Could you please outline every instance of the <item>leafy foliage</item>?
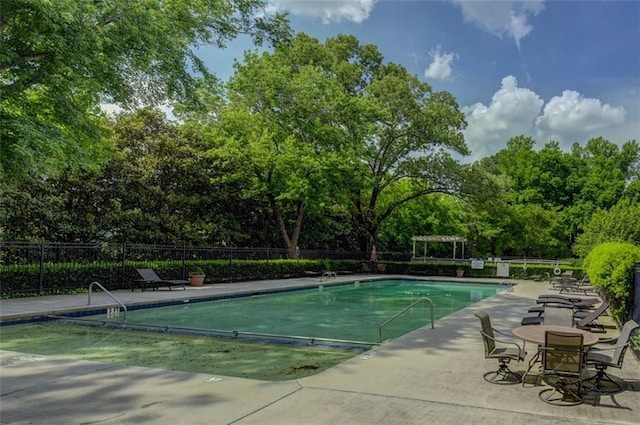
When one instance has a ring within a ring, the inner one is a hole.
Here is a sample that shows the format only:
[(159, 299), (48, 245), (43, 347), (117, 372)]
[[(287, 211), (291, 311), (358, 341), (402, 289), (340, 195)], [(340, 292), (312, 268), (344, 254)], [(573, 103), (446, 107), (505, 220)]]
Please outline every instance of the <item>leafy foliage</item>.
[(126, 105), (159, 104), (166, 100), (194, 101), (195, 74), (209, 77), (209, 72), (195, 53), (194, 46), (209, 44), (220, 46), (241, 33), (249, 33), (257, 43), (267, 38), (276, 43), (289, 37), (289, 27), (280, 14), (269, 19), (259, 16), (266, 4), (261, 0), (144, 0), (138, 1), (116, 0), (107, 1), (67, 0), (48, 1), (11, 0), (3, 1), (0, 10), (0, 35), (3, 41), (0, 53), (0, 126), (3, 144), (0, 153), (0, 171), (6, 180), (21, 178), (25, 170), (52, 173), (65, 166), (94, 163), (104, 148), (103, 131), (104, 123), (100, 118), (97, 106), (102, 100)]
[[(575, 254), (582, 255), (604, 240), (637, 242), (640, 148), (634, 140), (619, 146), (598, 136), (563, 153), (558, 142), (549, 142), (536, 152), (534, 139), (520, 135), (508, 140), (505, 149), (473, 165), (460, 164), (458, 157), (469, 154), (462, 133), (467, 123), (453, 95), (437, 91), (397, 64), (385, 62), (376, 46), (362, 44), (351, 35), (338, 35), (321, 42), (302, 33), (292, 38), (285, 17), (263, 15), (265, 0), (234, 0), (50, 1), (9, 0), (0, 7), (0, 91), (1, 237), (15, 240), (122, 241), (154, 243), (274, 246), (284, 243), (292, 257), (298, 244), (306, 248), (357, 248), (367, 253), (376, 242), (379, 249), (407, 250), (414, 234), (450, 233), (469, 237), (469, 254), (568, 257), (576, 239)], [(268, 40), (274, 48), (265, 52), (248, 52), (226, 87), (212, 76), (196, 55), (201, 45), (221, 46), (241, 33), (251, 35), (256, 43)], [(110, 122), (96, 108), (101, 101), (133, 106), (177, 102), (181, 123), (170, 123), (160, 111), (143, 108)]]
[(353, 78), (371, 52), (371, 47), (360, 47), (354, 37), (340, 36), (328, 40), (324, 45), (304, 34), (299, 34), (289, 43), (280, 45), (270, 54), (246, 53), (244, 64), (236, 64), (236, 73), (229, 83), (230, 104), (221, 117), (230, 140), (223, 148), (226, 152), (239, 157), (247, 164), (253, 193), (265, 196), (269, 203), (284, 244), (293, 254), (300, 240), (305, 215), (340, 214), (334, 210), (332, 200), (341, 196), (352, 170), (352, 164), (357, 163), (358, 139), (354, 138), (359, 130), (362, 108), (361, 99), (348, 91), (361, 84)]
[[(488, 172), (498, 177), (504, 189), (503, 201), (508, 207), (491, 218), (496, 227), (507, 230), (505, 237), (512, 240), (501, 251), (508, 254), (523, 255), (569, 256), (576, 237), (583, 232), (593, 213), (598, 210), (610, 210), (625, 192), (627, 186), (632, 186), (637, 177), (637, 168), (640, 157), (640, 148), (634, 140), (619, 146), (600, 137), (589, 140), (583, 147), (575, 143), (571, 152), (562, 152), (557, 142), (550, 142), (538, 151), (534, 151), (535, 141), (529, 137), (519, 136), (508, 140), (506, 148), (491, 157), (482, 160), (479, 165)], [(583, 255), (588, 252), (588, 248), (580, 251)], [(479, 211), (486, 209), (479, 205)]]
[(600, 209), (593, 214), (590, 220), (585, 227), (584, 232), (578, 236), (575, 244), (573, 248), (575, 253), (580, 256), (584, 257), (597, 245), (607, 242), (625, 242), (640, 246), (640, 204), (629, 199), (623, 198), (609, 210)]
[(613, 315), (620, 323), (624, 323), (630, 315), (633, 301), (633, 276), (634, 264), (640, 263), (640, 247), (629, 243), (615, 242), (608, 242), (595, 246), (585, 259), (583, 266), (592, 283), (603, 291), (611, 303), (611, 311)]

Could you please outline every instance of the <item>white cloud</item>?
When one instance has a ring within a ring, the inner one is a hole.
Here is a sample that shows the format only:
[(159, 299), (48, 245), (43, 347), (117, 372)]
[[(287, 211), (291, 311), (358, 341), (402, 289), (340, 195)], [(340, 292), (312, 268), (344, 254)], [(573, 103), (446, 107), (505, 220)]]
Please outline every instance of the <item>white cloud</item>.
[(440, 79), (444, 79), (449, 78), (452, 72), (451, 65), (454, 59), (457, 59), (457, 55), (451, 52), (443, 53), (440, 52), (440, 47), (437, 48), (429, 53), (433, 60), (429, 66), (425, 71), (425, 75), (427, 78)]
[(638, 125), (625, 123), (627, 112), (623, 106), (616, 107), (602, 103), (599, 99), (587, 98), (574, 90), (565, 90), (561, 96), (554, 96), (546, 103), (534, 92), (527, 88), (518, 87), (518, 82), (514, 76), (503, 77), (501, 87), (493, 96), (489, 105), (478, 103), (460, 108), (467, 118), (468, 126), (464, 132), (466, 141), (472, 152), (472, 161), (495, 153), (506, 146), (506, 142), (511, 138), (522, 134), (534, 137), (539, 145), (555, 139), (568, 149), (571, 143), (578, 142), (583, 143), (593, 137), (602, 136), (616, 142), (624, 142), (631, 139), (630, 135), (637, 134)]
[(545, 107), (543, 115), (539, 117), (536, 122), (539, 131), (543, 134), (550, 134), (560, 136), (575, 133), (582, 133), (586, 134), (625, 122), (625, 109), (621, 107), (613, 107), (607, 104), (603, 105), (599, 99), (585, 98), (578, 92), (570, 90), (564, 90), (561, 96), (553, 96)]
[(344, 20), (360, 23), (367, 19), (370, 13), (378, 0), (334, 0), (330, 1), (322, 0), (271, 0), (271, 9), (279, 11), (287, 11), (294, 15), (298, 15), (316, 17), (320, 18), (324, 23), (337, 22)]
[(534, 17), (541, 13), (544, 9), (544, 0), (514, 1), (507, 0), (501, 1), (481, 1), (459, 0), (451, 0), (453, 3), (458, 5), (462, 10), (464, 21), (474, 23), (484, 30), (501, 37), (506, 34), (514, 38), (519, 49), (520, 47), (520, 40), (530, 33), (534, 28), (529, 22), (530, 17)]
[(465, 131), (465, 138), (476, 159), (493, 153), (506, 146), (506, 142), (509, 138), (522, 134), (529, 134), (533, 131), (535, 122), (540, 112), (544, 102), (536, 93), (528, 89), (519, 87), (516, 78), (512, 76), (508, 76), (502, 79), (502, 86), (493, 96), (491, 102), (488, 106), (478, 103), (461, 108), (467, 118), (468, 126)]

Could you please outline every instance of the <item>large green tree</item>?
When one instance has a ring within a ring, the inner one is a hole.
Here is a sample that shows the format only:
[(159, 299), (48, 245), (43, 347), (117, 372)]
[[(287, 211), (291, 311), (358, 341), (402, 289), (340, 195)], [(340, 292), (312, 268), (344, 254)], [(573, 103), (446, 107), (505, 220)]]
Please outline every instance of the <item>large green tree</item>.
[(279, 45), (274, 52), (266, 53), (247, 52), (243, 63), (236, 64), (236, 72), (229, 84), (229, 105), (223, 113), (221, 122), (230, 139), (224, 149), (226, 154), (239, 156), (246, 165), (245, 175), (251, 182), (252, 191), (263, 194), (270, 202), (274, 220), (286, 248), (294, 255), (300, 240), (305, 215), (310, 211), (318, 215), (330, 210), (335, 199), (340, 197), (353, 164), (357, 161), (354, 133), (359, 130), (361, 100), (347, 91), (336, 73), (352, 60), (361, 64), (370, 48), (361, 48), (353, 37), (340, 36), (323, 44), (304, 34), (300, 34), (289, 43)]
[[(229, 96), (237, 125), (230, 133), (238, 136), (238, 147), (245, 153), (254, 180), (269, 197), (286, 246), (293, 250), (298, 241), (305, 212), (310, 208), (342, 208), (350, 218), (362, 250), (368, 251), (375, 241), (378, 227), (400, 205), (427, 194), (437, 192), (460, 193), (463, 169), (451, 156), (449, 152), (468, 153), (461, 131), (466, 123), (453, 96), (446, 92), (437, 92), (395, 63), (384, 64), (382, 56), (374, 46), (360, 44), (355, 37), (340, 35), (329, 39), (324, 43), (300, 33), (291, 43), (279, 45), (272, 53), (248, 53), (231, 81)], [(409, 192), (393, 189), (404, 180), (411, 181)]]
[[(399, 206), (428, 194), (437, 193), (462, 194), (467, 170), (451, 156), (452, 152), (464, 155), (469, 154), (462, 133), (466, 123), (454, 97), (449, 92), (437, 92), (399, 65), (390, 63), (374, 66), (370, 80), (364, 88), (362, 96), (372, 112), (366, 124), (366, 132), (362, 136), (361, 158), (357, 165), (362, 177), (358, 183), (349, 185), (348, 206), (356, 231), (360, 237), (360, 249), (368, 252), (376, 240), (379, 227)], [(410, 190), (396, 190), (396, 186), (405, 180), (410, 182)]]
[(0, 174), (4, 185), (24, 177), (26, 171), (54, 172), (72, 165), (87, 165), (104, 155), (103, 121), (99, 118), (98, 105), (101, 101), (114, 102), (122, 105), (155, 104), (169, 100), (191, 101), (196, 75), (211, 76), (197, 54), (197, 47), (203, 45), (224, 46), (225, 42), (242, 33), (250, 34), (257, 43), (267, 39), (277, 42), (289, 37), (288, 24), (283, 16), (264, 17), (264, 0), (69, 0), (45, 1), (35, 0), (3, 0), (0, 5)]

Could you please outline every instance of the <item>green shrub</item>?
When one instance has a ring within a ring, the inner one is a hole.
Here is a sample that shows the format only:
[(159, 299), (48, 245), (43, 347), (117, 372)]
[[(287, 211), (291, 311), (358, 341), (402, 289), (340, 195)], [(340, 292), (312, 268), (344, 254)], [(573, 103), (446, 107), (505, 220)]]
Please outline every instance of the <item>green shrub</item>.
[(628, 243), (610, 242), (598, 245), (588, 254), (584, 261), (584, 269), (594, 286), (600, 288), (611, 304), (610, 311), (613, 317), (621, 324), (630, 317), (633, 299), (633, 274), (634, 264), (640, 262), (640, 247)]

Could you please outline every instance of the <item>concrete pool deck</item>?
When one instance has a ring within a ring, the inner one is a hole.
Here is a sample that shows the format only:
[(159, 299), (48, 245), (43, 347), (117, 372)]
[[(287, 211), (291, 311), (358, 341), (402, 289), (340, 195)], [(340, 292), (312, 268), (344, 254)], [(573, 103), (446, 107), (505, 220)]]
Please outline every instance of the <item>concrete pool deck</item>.
[[(494, 327), (506, 331), (515, 328), (539, 294), (549, 292), (547, 283), (514, 280), (514, 292), (506, 291), (437, 321), (434, 330), (427, 326), (355, 357), (316, 375), (292, 381), (272, 382), (126, 366), (4, 351), (0, 352), (0, 424), (190, 424), (463, 424), (638, 424), (640, 420), (640, 365), (628, 349), (622, 370), (610, 369), (612, 375), (625, 378), (626, 390), (617, 394), (588, 399), (584, 404), (572, 407), (551, 406), (537, 399), (542, 386), (492, 385), (482, 379), (483, 372), (497, 368), (497, 362), (484, 358), (478, 319), (472, 314), (479, 309), (488, 310)], [(113, 292), (126, 305), (187, 297), (207, 296), (269, 288), (294, 287), (320, 283), (318, 278), (208, 285), (183, 291)], [(87, 294), (0, 300), (0, 320), (30, 315), (58, 313), (86, 308)], [(92, 306), (115, 304), (105, 293), (93, 293)], [(525, 362), (512, 366), (516, 370), (526, 370)], [(536, 349), (529, 343), (527, 362)], [(351, 276), (343, 280), (365, 279), (365, 276)]]

